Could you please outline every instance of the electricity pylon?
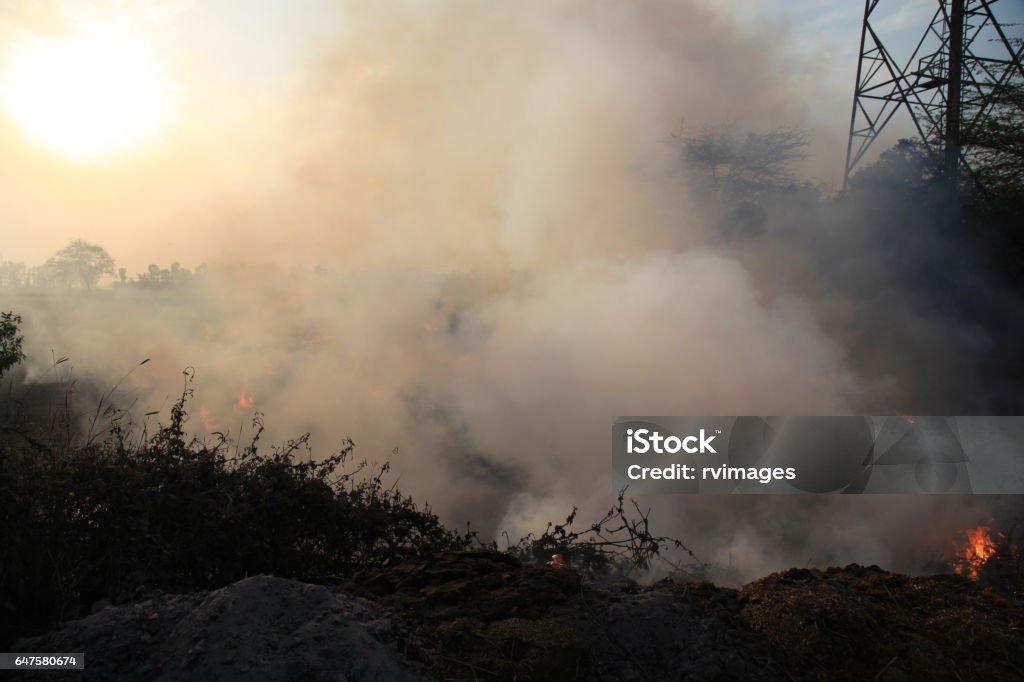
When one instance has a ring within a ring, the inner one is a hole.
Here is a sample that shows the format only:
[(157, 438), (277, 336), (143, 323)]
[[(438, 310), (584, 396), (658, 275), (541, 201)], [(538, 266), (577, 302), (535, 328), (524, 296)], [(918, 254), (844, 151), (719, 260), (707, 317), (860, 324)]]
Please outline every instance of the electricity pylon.
[(901, 108), (907, 111), (924, 145), (940, 163), (949, 182), (957, 183), (961, 172), (971, 175), (970, 149), (961, 143), (991, 114), (995, 99), (1018, 79), (1024, 79), (1021, 57), (1024, 52), (1024, 43), (1009, 38), (992, 10), (999, 0), (936, 0), (937, 8), (909, 59), (904, 64), (898, 64), (872, 24), (881, 0), (866, 0), (844, 176), (844, 190), (848, 183), (851, 173), (890, 120)]

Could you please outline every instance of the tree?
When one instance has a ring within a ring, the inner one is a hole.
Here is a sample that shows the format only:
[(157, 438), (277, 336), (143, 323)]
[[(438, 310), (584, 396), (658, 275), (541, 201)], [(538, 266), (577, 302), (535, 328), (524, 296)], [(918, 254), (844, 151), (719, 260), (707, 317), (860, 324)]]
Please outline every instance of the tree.
[(1014, 200), (1018, 203), (1024, 187), (1024, 79), (1013, 79), (997, 88), (993, 95), (987, 116), (977, 124), (965, 129), (961, 142), (979, 183), (991, 199), (998, 201)]
[(0, 313), (0, 376), (3, 376), (5, 372), (25, 358), (22, 348), (23, 337), (19, 333), (19, 326), (21, 322), (21, 317), (11, 312)]
[(921, 141), (913, 139), (900, 139), (894, 146), (882, 152), (876, 162), (860, 169), (850, 179), (849, 190), (851, 194), (863, 199), (871, 205), (877, 205), (882, 198), (894, 198), (903, 203), (925, 200), (925, 196), (950, 198), (947, 184), (943, 180), (941, 159), (932, 154)]
[(793, 162), (805, 156), (806, 136), (798, 131), (781, 129), (741, 134), (725, 129), (718, 129), (691, 136), (676, 135), (674, 142), (696, 195), (702, 197), (702, 204), (716, 211), (719, 233), (728, 238), (748, 238), (762, 234), (770, 220), (769, 214), (783, 210), (791, 212), (794, 205), (818, 201), (821, 189), (811, 184), (798, 182), (791, 168)]
[(24, 264), (7, 261), (0, 263), (0, 288), (16, 288), (25, 286), (27, 278), (27, 271)]
[(987, 115), (979, 124), (966, 128), (962, 141), (980, 191), (974, 199), (972, 208), (980, 217), (996, 261), (1019, 292), (1024, 292), (1024, 232), (1021, 228), (1020, 216), (1024, 210), (1024, 78), (1014, 75), (996, 90)]
[(676, 137), (685, 163), (698, 177), (702, 177), (715, 187), (733, 198), (753, 198), (767, 191), (777, 190), (795, 184), (790, 165), (793, 161), (803, 157), (807, 141), (803, 134), (793, 130), (777, 130), (765, 132), (751, 132), (742, 137), (728, 131), (713, 131), (690, 137)]
[(104, 275), (114, 276), (114, 262), (110, 255), (102, 247), (79, 240), (75, 240), (48, 260), (43, 267), (47, 278), (70, 287), (80, 286), (90, 291)]

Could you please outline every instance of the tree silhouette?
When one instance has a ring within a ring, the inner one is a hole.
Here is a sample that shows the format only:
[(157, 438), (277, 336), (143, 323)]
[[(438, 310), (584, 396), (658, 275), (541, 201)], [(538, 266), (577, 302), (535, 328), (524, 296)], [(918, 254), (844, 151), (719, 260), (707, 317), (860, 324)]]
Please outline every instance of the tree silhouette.
[(114, 262), (110, 255), (102, 247), (79, 240), (75, 240), (48, 260), (43, 267), (47, 278), (70, 287), (81, 286), (87, 290), (91, 290), (103, 275), (114, 275)]
[(727, 129), (719, 129), (687, 137), (679, 135), (675, 139), (686, 165), (697, 177), (731, 198), (751, 198), (792, 185), (796, 181), (790, 167), (792, 162), (803, 157), (807, 141), (806, 136), (797, 131), (783, 129), (765, 132), (750, 132), (742, 136)]
[(983, 187), (991, 200), (1003, 202), (1012, 201), (1018, 205), (1024, 185), (1024, 79), (1017, 78), (999, 87), (994, 93), (987, 117), (964, 131), (962, 142), (979, 184)]

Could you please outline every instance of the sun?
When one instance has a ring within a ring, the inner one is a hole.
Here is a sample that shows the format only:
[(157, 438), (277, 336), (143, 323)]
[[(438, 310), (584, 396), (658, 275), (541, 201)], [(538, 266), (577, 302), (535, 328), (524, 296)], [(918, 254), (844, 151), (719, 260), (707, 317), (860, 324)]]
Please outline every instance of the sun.
[(88, 33), (60, 39), (30, 39), (12, 46), (3, 65), (0, 80), (3, 107), (30, 140), (70, 159), (82, 161), (95, 160), (143, 148), (159, 141), (171, 115), (170, 88), (159, 77), (149, 44), (138, 37), (94, 29)]

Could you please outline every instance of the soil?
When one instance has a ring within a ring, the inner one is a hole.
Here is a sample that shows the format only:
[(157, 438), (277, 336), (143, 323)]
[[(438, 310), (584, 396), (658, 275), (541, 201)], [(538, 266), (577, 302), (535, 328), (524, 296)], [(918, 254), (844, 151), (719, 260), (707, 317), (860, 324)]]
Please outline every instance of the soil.
[[(189, 595), (164, 595), (140, 603), (99, 607), (91, 616), (64, 624), (48, 636), (17, 642), (14, 651), (85, 652), (86, 669), (79, 679), (216, 680), (567, 680), (1024, 680), (1024, 604), (1019, 595), (993, 592), (958, 576), (908, 577), (872, 567), (851, 566), (824, 571), (793, 570), (771, 575), (735, 591), (705, 583), (660, 582), (646, 587), (626, 580), (583, 580), (574, 569), (526, 566), (506, 554), (483, 551), (450, 553), (361, 572), (343, 584), (322, 587), (266, 576), (249, 578), (216, 591)], [(18, 679), (67, 679), (68, 673), (23, 673)]]

